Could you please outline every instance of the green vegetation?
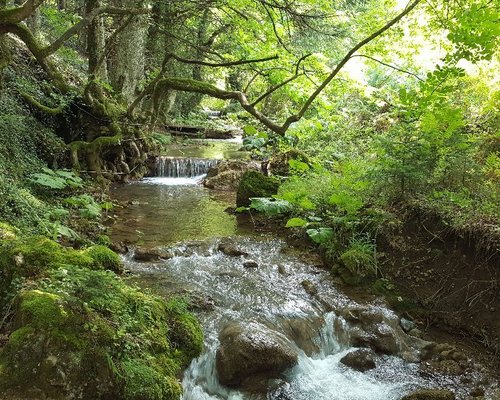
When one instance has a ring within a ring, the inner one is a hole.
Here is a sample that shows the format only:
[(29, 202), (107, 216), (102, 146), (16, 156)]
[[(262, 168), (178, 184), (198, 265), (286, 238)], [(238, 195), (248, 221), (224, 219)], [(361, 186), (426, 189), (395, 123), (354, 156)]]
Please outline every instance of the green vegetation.
[(488, 0), (453, 1), (415, 0), (406, 4), (393, 0), (345, 1), (315, 0), (155, 1), (28, 1), (0, 0), (0, 336), (9, 338), (0, 351), (0, 390), (33, 396), (25, 385), (29, 381), (46, 398), (74, 398), (177, 399), (181, 390), (176, 378), (181, 368), (201, 351), (202, 335), (197, 322), (179, 299), (164, 300), (125, 284), (117, 275), (124, 271), (119, 257), (110, 250), (104, 224), (114, 206), (105, 193), (110, 182), (140, 178), (150, 171), (152, 157), (172, 142), (167, 126), (181, 123), (214, 128), (213, 111), (220, 113), (222, 125), (243, 125), (244, 147), (269, 173), (246, 172), (237, 192), (237, 211), (253, 210), (284, 219), (284, 224), (320, 250), (333, 271), (352, 284), (374, 281), (373, 289), (395, 299), (400, 297), (385, 277), (381, 249), (422, 215), (439, 222), (445, 235), (466, 238), (479, 256), (495, 261), (500, 249), (500, 172), (498, 21), (498, 4)]
[[(4, 392), (14, 388), (22, 393), (29, 393), (29, 388), (37, 388), (47, 393), (52, 391), (50, 382), (64, 378), (64, 384), (73, 391), (80, 390), (83, 398), (122, 393), (124, 399), (178, 399), (180, 387), (176, 377), (180, 369), (201, 352), (203, 341), (201, 329), (195, 318), (188, 313), (186, 305), (179, 299), (167, 301), (127, 285), (111, 271), (122, 268), (118, 256), (104, 246), (93, 246), (84, 250), (68, 249), (46, 238), (10, 239), (1, 241), (0, 249), (1, 268), (3, 272), (1, 290), (2, 308), (11, 311), (12, 330), (7, 343), (0, 353), (0, 387)], [(56, 398), (64, 398), (70, 393), (59, 393)]]

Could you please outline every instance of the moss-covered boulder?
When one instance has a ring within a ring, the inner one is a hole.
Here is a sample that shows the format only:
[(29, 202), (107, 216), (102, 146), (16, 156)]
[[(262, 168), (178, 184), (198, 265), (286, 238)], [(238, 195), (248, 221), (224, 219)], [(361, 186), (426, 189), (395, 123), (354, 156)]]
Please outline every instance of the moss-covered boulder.
[(117, 270), (122, 265), (115, 253), (103, 246), (94, 246), (84, 250), (68, 249), (46, 238), (0, 241), (0, 263), (4, 294), (9, 293), (7, 302), (11, 316), (2, 329), (9, 339), (0, 350), (0, 392), (5, 400), (16, 399), (47, 399), (61, 400), (71, 398), (87, 399), (162, 400), (178, 400), (181, 393), (181, 386), (177, 379), (180, 370), (202, 351), (203, 337), (200, 325), (181, 300), (175, 299), (168, 301), (125, 284), (112, 270)]
[(112, 271), (116, 273), (122, 273), (124, 268), (122, 262), (120, 258), (115, 252), (111, 250), (107, 247), (102, 245), (96, 245), (86, 249), (85, 253), (91, 257), (93, 261), (92, 266), (95, 269), (108, 270)]
[(18, 230), (10, 225), (6, 223), (2, 222), (0, 222), (0, 240), (12, 240), (16, 239), (18, 232)]
[(279, 183), (275, 178), (269, 177), (257, 171), (246, 171), (243, 175), (237, 191), (237, 196), (236, 203), (238, 207), (245, 207), (250, 205), (251, 201), (250, 199), (254, 197), (270, 197), (278, 192)]

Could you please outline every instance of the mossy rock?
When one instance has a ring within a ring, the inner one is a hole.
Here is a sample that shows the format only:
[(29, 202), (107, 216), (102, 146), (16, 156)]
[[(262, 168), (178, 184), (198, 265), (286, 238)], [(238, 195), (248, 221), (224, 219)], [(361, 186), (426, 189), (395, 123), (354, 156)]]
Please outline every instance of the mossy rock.
[(182, 389), (178, 381), (173, 376), (165, 376), (160, 373), (142, 360), (135, 359), (126, 361), (120, 364), (120, 374), (124, 383), (123, 392), (123, 399), (128, 400), (177, 400), (181, 397)]
[(237, 196), (236, 203), (238, 207), (246, 207), (250, 205), (251, 201), (250, 199), (256, 197), (270, 197), (278, 192), (279, 183), (275, 178), (269, 177), (257, 171), (246, 171), (243, 175), (237, 191)]
[(115, 252), (111, 250), (107, 247), (102, 245), (96, 245), (86, 249), (85, 253), (91, 257), (93, 261), (92, 267), (95, 269), (108, 270), (112, 271), (116, 273), (122, 273), (124, 269), (120, 258)]
[(45, 237), (40, 237), (36, 236), (19, 239), (5, 240), (0, 240), (0, 299), (5, 300), (9, 292), (16, 289), (11, 287), (16, 284), (25, 279), (36, 279), (49, 270), (67, 264), (89, 267), (93, 265), (94, 261), (91, 257), (84, 252), (64, 247), (53, 241)]
[(57, 264), (45, 272), (43, 281), (33, 281), (30, 285), (38, 288), (20, 291), (13, 310), (12, 329), (6, 344), (0, 351), (0, 393), (14, 393), (22, 398), (50, 398), (57, 400), (72, 398), (88, 399), (121, 398), (128, 400), (155, 399), (178, 400), (182, 391), (177, 378), (182, 366), (201, 353), (203, 338), (200, 326), (181, 301), (173, 300), (167, 303), (163, 299), (127, 285), (111, 271), (98, 270), (67, 264)]
[(290, 176), (290, 161), (295, 160), (305, 164), (310, 167), (310, 161), (308, 156), (304, 153), (299, 150), (293, 149), (282, 153), (281, 153), (271, 158), (268, 164), (269, 171), (272, 175), (283, 176)]

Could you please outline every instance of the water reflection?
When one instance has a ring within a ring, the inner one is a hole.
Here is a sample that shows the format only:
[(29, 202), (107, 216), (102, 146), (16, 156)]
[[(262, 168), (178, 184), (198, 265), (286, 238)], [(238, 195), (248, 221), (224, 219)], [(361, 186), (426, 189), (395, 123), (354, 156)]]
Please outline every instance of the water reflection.
[(211, 191), (197, 184), (197, 180), (190, 178), (151, 178), (142, 182), (133, 183), (116, 187), (113, 191), (113, 197), (120, 202), (128, 203), (127, 207), (117, 210), (117, 221), (111, 228), (111, 235), (114, 241), (122, 241), (154, 246), (162, 244), (168, 244), (188, 240), (193, 240), (234, 235), (239, 232), (236, 217), (225, 212), (226, 208), (234, 205), (234, 193)]

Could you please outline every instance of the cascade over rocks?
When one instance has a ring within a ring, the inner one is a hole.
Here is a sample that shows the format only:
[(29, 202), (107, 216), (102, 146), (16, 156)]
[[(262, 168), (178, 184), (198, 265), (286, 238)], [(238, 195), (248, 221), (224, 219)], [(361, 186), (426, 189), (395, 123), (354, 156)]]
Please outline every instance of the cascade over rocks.
[(220, 345), (216, 355), (216, 367), (220, 382), (227, 386), (246, 386), (245, 384), (251, 382), (254, 389), (260, 386), (256, 382), (265, 383), (267, 379), (277, 377), (287, 369), (292, 367), (298, 362), (298, 354), (293, 345), (283, 334), (274, 331), (259, 323), (252, 322), (244, 325), (239, 323), (232, 323), (226, 326), (219, 335)]
[(392, 355), (398, 355), (410, 362), (416, 362), (420, 360), (422, 350), (430, 343), (423, 340), (406, 334), (400, 325), (399, 319), (396, 315), (378, 307), (372, 307), (361, 305), (353, 305), (336, 310), (339, 316), (334, 323), (336, 324), (336, 329), (344, 335), (348, 340), (350, 345), (357, 347), (368, 347), (380, 353)]

